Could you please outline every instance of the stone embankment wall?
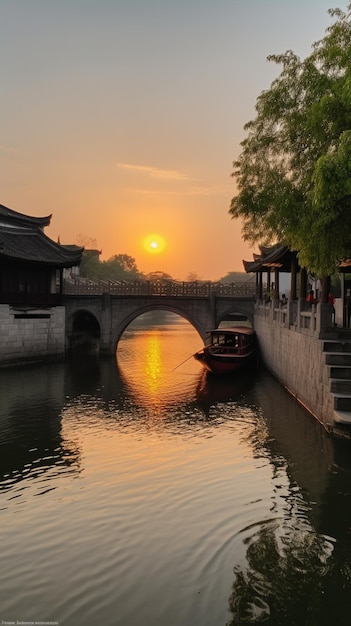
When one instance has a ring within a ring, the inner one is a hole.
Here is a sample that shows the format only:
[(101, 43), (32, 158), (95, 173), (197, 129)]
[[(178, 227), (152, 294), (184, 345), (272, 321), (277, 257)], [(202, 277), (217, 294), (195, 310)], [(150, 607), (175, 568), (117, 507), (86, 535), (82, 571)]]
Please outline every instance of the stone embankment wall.
[(309, 412), (329, 430), (333, 430), (334, 422), (333, 398), (330, 392), (330, 386), (328, 372), (323, 353), (323, 342), (319, 337), (319, 331), (315, 326), (315, 317), (310, 313), (308, 318), (300, 316), (300, 324), (297, 318), (299, 312), (295, 311), (295, 315), (290, 311), (279, 317), (279, 312), (272, 306), (267, 309), (267, 307), (256, 307), (254, 326), (258, 337), (262, 360), (265, 366)]
[(8, 305), (0, 305), (0, 330), (1, 334), (0, 349), (0, 366), (16, 364), (21, 362), (40, 361), (63, 357), (65, 352), (65, 308), (60, 306), (49, 309), (32, 309), (28, 310), (12, 308)]

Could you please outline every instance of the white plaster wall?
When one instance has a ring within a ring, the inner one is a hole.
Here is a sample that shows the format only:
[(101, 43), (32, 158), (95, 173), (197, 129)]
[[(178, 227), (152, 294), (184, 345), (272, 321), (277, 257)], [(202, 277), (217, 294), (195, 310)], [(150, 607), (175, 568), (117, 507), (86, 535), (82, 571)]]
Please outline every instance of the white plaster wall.
[(16, 319), (14, 315), (23, 312), (15, 309), (7, 305), (0, 305), (0, 364), (8, 364), (28, 360), (36, 360), (64, 355), (65, 349), (65, 308), (62, 306), (43, 310), (39, 309), (30, 311), (31, 314), (50, 314), (50, 318), (45, 318), (37, 319), (33, 318), (21, 319)]

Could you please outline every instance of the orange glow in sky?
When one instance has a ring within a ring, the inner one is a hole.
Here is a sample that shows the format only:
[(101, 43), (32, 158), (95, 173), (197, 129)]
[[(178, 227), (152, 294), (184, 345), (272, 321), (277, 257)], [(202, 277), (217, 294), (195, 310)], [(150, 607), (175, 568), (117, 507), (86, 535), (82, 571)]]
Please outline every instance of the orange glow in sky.
[[(231, 164), (240, 154), (245, 124), (254, 117), (256, 98), (279, 74), (282, 68), (266, 60), (268, 55), (291, 49), (303, 58), (311, 52), (312, 43), (322, 38), (332, 20), (327, 13), (331, 0), (285, 2), (252, 0), (167, 2), (91, 0), (72, 0), (68, 2), (2, 2), (0, 32), (3, 57), (1, 111), (3, 123), (0, 145), (0, 204), (32, 216), (53, 215), (47, 236), (66, 245), (86, 239), (102, 252), (101, 261), (119, 253), (132, 256), (141, 272), (163, 271), (182, 281), (191, 273), (204, 280), (217, 280), (231, 271), (243, 271), (242, 259), (251, 260), (255, 250), (241, 240), (241, 222), (231, 220), (228, 210), (236, 190)], [(151, 233), (159, 233), (161, 238), (145, 244)], [(337, 4), (346, 11), (346, 0)]]

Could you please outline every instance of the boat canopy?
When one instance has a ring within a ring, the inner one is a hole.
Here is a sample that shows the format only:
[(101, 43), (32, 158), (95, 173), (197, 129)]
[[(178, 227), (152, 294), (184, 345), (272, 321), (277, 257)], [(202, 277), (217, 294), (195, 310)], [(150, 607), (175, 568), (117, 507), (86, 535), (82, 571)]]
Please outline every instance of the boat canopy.
[(212, 336), (219, 335), (228, 334), (226, 335), (235, 334), (250, 335), (255, 334), (255, 332), (252, 327), (241, 326), (239, 327), (233, 327), (223, 328), (225, 327), (215, 329), (208, 331)]

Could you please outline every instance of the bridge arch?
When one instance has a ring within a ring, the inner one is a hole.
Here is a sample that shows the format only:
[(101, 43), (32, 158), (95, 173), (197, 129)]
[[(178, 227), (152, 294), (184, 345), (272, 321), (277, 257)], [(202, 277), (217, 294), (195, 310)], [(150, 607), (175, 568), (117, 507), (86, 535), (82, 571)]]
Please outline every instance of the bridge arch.
[(194, 317), (179, 307), (161, 303), (159, 304), (154, 303), (138, 307), (125, 316), (123, 320), (112, 329), (112, 344), (114, 347), (114, 352), (117, 352), (117, 347), (123, 333), (130, 324), (136, 319), (142, 315), (151, 311), (166, 311), (178, 315), (190, 323), (202, 339), (204, 339), (204, 333), (202, 328), (199, 324), (195, 317)]
[(67, 336), (68, 342), (68, 351), (72, 353), (83, 352), (99, 352), (99, 347), (101, 335), (101, 325), (96, 316), (91, 311), (83, 308), (75, 311), (68, 320), (68, 332)]
[(254, 317), (251, 308), (249, 309), (242, 306), (233, 305), (231, 308), (226, 309), (219, 315), (218, 320), (218, 326), (222, 323), (230, 322), (233, 325), (240, 325), (246, 321), (250, 323), (252, 329), (254, 325)]

